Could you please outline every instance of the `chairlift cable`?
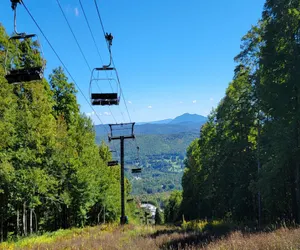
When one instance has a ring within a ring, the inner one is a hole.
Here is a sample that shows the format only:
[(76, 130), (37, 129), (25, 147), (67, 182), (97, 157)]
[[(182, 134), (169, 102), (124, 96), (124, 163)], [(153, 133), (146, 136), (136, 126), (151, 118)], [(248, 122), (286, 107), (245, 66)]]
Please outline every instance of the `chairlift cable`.
[(97, 52), (102, 64), (104, 64), (101, 56), (100, 51), (99, 49), (95, 38), (90, 25), (88, 20), (87, 17), (86, 13), (82, 4), (82, 2), (83, 1), (79, 0), (80, 5), (85, 19), (89, 30), (93, 40), (94, 44), (96, 48)]
[[(79, 43), (77, 38), (76, 37), (74, 32), (68, 20), (60, 3), (59, 0), (56, 0), (58, 4), (62, 14), (64, 17), (65, 21), (66, 21), (69, 28), (71, 32), (82, 55), (86, 64), (89, 69), (90, 73), (92, 72), (91, 68), (83, 51)], [(110, 108), (109, 106), (110, 115), (111, 114), (115, 122), (117, 123), (117, 121)], [(102, 60), (102, 59), (97, 46), (95, 47), (97, 48), (99, 55), (100, 59)], [(88, 22), (88, 27), (90, 28), (89, 24)], [(94, 43), (95, 41), (93, 37)], [(98, 88), (100, 88), (99, 85)], [(81, 4), (81, 1), (80, 2)]]
[[(84, 17), (86, 22), (91, 35), (95, 46), (101, 62), (102, 64), (103, 65), (104, 65), (100, 52), (93, 33), (90, 25), (85, 11), (81, 0), (79, 0), (79, 3), (83, 12)], [(96, 5), (98, 14), (100, 18), (100, 22), (102, 27), (103, 32), (104, 30), (104, 28), (102, 20), (100, 14), (99, 10), (98, 5)], [(125, 121), (125, 119), (123, 113), (119, 107), (124, 123)], [(111, 89), (113, 90), (112, 88), (111, 81), (109, 81), (110, 83)], [(106, 74), (107, 78), (108, 78), (107, 72)], [(104, 35), (105, 37), (105, 33), (104, 31)], [(109, 51), (110, 53), (112, 52), (110, 51)]]
[[(25, 9), (37, 27), (54, 53), (72, 80), (83, 97), (93, 111), (95, 115), (100, 122), (104, 127), (104, 128), (108, 134), (109, 132), (107, 128), (93, 107), (90, 103), (90, 102), (83, 92), (79, 85), (77, 83), (72, 75), (68, 69), (65, 64), (60, 57), (47, 37), (35, 19), (23, 1), (22, 2), (22, 3)], [(116, 147), (113, 145), (115, 149), (116, 151)]]
[[(107, 40), (106, 40), (109, 52), (111, 56), (112, 63), (115, 69), (117, 77), (117, 80), (119, 84), (120, 92), (122, 98), (126, 108), (130, 123), (131, 122), (132, 122), (131, 118), (126, 101), (122, 88), (120, 80), (116, 66), (112, 55), (111, 54), (110, 48), (108, 43)], [(104, 37), (105, 37), (106, 34), (103, 22), (101, 16), (99, 8), (97, 2), (97, 0), (94, 0), (95, 5), (98, 16), (102, 29)], [(136, 147), (139, 148), (138, 144), (137, 143), (135, 138)]]
[[(89, 30), (95, 46), (97, 51), (97, 53), (99, 57), (102, 64), (103, 65), (104, 65), (97, 43), (93, 33), (91, 27), (87, 18), (86, 12), (85, 11), (81, 0), (79, 0), (79, 3), (81, 7), (83, 14)], [(111, 86), (112, 91), (113, 91), (111, 83), (111, 81), (109, 81)], [(108, 79), (108, 75), (106, 71), (106, 75)]]
[[(131, 121), (132, 123), (131, 118), (126, 101), (121, 85), (120, 79), (118, 75), (117, 69), (114, 62), (113, 56), (111, 54), (112, 63), (116, 71), (117, 78), (119, 85), (121, 95), (126, 108), (130, 123)], [(98, 0), (94, 0), (94, 1), (98, 16), (101, 26), (104, 36), (104, 38), (106, 34), (103, 22), (101, 16), (97, 1)], [(106, 40), (109, 52), (111, 53), (108, 42)]]
[(86, 64), (90, 71), (91, 72), (92, 72), (91, 68), (87, 60), (86, 56), (85, 56), (81, 47), (73, 31), (69, 22), (59, 1), (60, 0), (56, 0), (57, 4), (58, 4), (62, 14), (64, 17), (65, 21), (66, 21), (69, 28), (72, 34), (74, 39), (75, 39), (77, 45), (84, 59)]
[(102, 29), (102, 30), (105, 38), (105, 31), (104, 27), (100, 13), (97, 2), (97, 0), (94, 0), (94, 1), (96, 8), (99, 19)]

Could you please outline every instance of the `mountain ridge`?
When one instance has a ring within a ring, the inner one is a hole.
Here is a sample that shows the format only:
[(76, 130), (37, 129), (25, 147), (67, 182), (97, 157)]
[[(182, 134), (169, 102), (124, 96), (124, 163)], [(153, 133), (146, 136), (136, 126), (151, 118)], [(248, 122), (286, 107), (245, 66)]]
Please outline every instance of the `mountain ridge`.
[[(136, 142), (140, 149), (137, 156), (136, 145), (130, 140), (126, 141), (124, 146), (125, 152), (125, 164), (129, 166), (135, 165), (138, 158), (139, 167), (143, 169), (139, 179), (135, 179), (133, 175), (128, 171), (124, 174), (131, 180), (133, 193), (135, 194), (163, 192), (170, 191), (176, 189), (181, 189), (181, 182), (184, 166), (184, 160), (187, 148), (194, 139), (199, 138), (201, 126), (207, 121), (206, 117), (194, 114), (185, 113), (172, 119), (166, 119), (158, 121), (143, 123), (136, 123), (134, 130), (136, 137)], [(107, 132), (109, 128), (108, 124), (95, 126), (96, 136), (96, 140), (98, 144), (103, 140), (107, 140)], [(119, 151), (119, 141), (110, 141), (110, 147)]]
[(188, 123), (190, 122), (195, 123), (202, 123), (207, 121), (207, 117), (201, 115), (195, 114), (194, 114), (185, 113), (181, 115), (176, 117), (170, 121), (170, 124)]
[[(135, 135), (148, 134), (175, 134), (184, 132), (188, 132), (199, 133), (201, 126), (207, 121), (207, 117), (201, 115), (185, 113), (179, 116), (178, 116), (173, 119), (167, 119), (150, 122), (139, 122), (135, 124)], [(96, 136), (106, 135), (109, 127), (106, 123), (105, 125), (95, 125)]]
[(178, 116), (172, 119), (173, 118), (169, 118), (161, 120), (145, 122), (136, 122), (136, 125), (153, 124), (174, 124), (186, 122), (200, 122), (207, 121), (207, 117), (197, 114), (184, 113), (184, 114)]

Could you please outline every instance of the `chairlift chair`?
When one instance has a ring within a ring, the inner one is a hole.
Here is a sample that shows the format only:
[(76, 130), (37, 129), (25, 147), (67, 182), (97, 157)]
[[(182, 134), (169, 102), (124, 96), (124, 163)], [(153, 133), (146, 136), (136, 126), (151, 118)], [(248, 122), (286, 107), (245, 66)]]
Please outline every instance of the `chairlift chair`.
[[(14, 35), (10, 37), (9, 41), (12, 46), (8, 46), (6, 50), (5, 63), (5, 77), (10, 84), (15, 84), (23, 82), (28, 82), (43, 79), (45, 65), (45, 61), (43, 58), (43, 54), (37, 34), (18, 33), (16, 26), (16, 13), (17, 3), (21, 4), (22, 1), (12, 0), (12, 7), (14, 11)], [(29, 52), (33, 54), (31, 59), (28, 53)], [(29, 48), (27, 52), (26, 50)]]
[[(115, 78), (113, 77), (108, 77), (108, 73), (115, 74), (116, 77), (116, 72), (115, 68), (106, 66), (104, 66), (100, 68), (94, 68), (91, 75), (90, 84), (90, 88), (91, 104), (95, 106), (102, 106), (119, 105), (120, 100), (119, 93), (119, 84)], [(95, 88), (98, 85), (99, 90), (96, 91)]]
[(119, 164), (120, 163), (116, 160), (117, 161), (109, 161), (107, 164), (107, 166), (115, 166)]
[(142, 169), (140, 168), (134, 168), (136, 169), (131, 169), (131, 171), (133, 174), (140, 173), (141, 173)]

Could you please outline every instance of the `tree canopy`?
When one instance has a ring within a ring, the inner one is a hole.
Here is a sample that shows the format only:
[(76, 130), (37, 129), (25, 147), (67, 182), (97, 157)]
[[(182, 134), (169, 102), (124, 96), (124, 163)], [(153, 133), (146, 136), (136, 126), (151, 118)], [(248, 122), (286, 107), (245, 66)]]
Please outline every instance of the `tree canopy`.
[[(91, 119), (80, 113), (74, 84), (70, 82), (61, 67), (54, 69), (49, 77), (49, 81), (46, 79), (13, 85), (8, 84), (5, 78), (4, 59), (7, 46), (12, 46), (3, 26), (0, 25), (0, 130), (1, 137), (0, 144), (0, 232), (2, 241), (8, 234), (23, 235), (39, 231), (48, 231), (76, 226), (93, 225), (103, 221), (105, 212), (105, 222), (119, 219), (120, 208), (119, 167), (108, 167), (107, 163), (112, 157), (107, 145), (103, 143), (99, 147), (96, 143), (94, 128)], [(27, 60), (43, 60), (37, 52), (38, 44), (24, 41), (23, 52), (30, 57), (17, 57), (20, 62), (27, 64)], [(130, 192), (130, 185), (127, 181), (127, 193)], [(17, 53), (15, 50), (9, 53)]]
[(299, 98), (300, 76), (300, 21), (300, 2), (296, 0), (267, 1), (265, 4), (261, 19), (242, 39), (241, 51), (235, 59), (237, 63), (233, 79), (226, 90), (226, 94), (216, 109), (211, 112), (209, 120), (202, 128), (200, 138), (194, 141), (188, 149), (185, 164), (185, 171), (182, 182), (183, 192), (182, 212), (187, 219), (206, 218), (229, 218), (239, 221), (257, 221), (261, 212), (263, 223), (270, 223), (280, 220), (300, 222), (300, 154), (299, 150), (300, 126)]

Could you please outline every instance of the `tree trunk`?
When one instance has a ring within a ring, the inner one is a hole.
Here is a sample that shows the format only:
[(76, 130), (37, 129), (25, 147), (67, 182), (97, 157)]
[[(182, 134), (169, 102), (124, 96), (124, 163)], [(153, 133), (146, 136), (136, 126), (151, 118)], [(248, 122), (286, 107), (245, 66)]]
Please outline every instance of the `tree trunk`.
[(295, 183), (296, 197), (297, 209), (295, 219), (295, 220), (298, 225), (300, 221), (299, 220), (300, 211), (299, 213), (300, 201), (300, 178), (299, 165), (300, 164), (296, 163), (295, 176)]
[(26, 208), (26, 202), (24, 202), (23, 205), (23, 235), (26, 236), (27, 236), (27, 223)]
[(0, 233), (1, 237), (0, 242), (3, 242), (4, 241), (3, 228), (3, 214), (1, 214), (0, 230)]
[(101, 206), (101, 209), (99, 213), (98, 214), (97, 219), (99, 225), (100, 222), (100, 215), (102, 211), (103, 208)]
[(20, 234), (20, 212), (18, 207), (17, 209), (17, 236), (21, 235)]
[(106, 220), (105, 215), (106, 217), (105, 212), (106, 214), (105, 209), (105, 204), (104, 207), (104, 215), (103, 213), (104, 221), (104, 225), (106, 221), (105, 218)]
[(32, 224), (33, 220), (33, 210), (34, 209), (30, 208), (30, 236), (33, 232), (33, 228)]
[(39, 231), (38, 230), (38, 227), (37, 216), (33, 208), (33, 213), (35, 217), (35, 232)]
[[(297, 153), (299, 153), (299, 120), (297, 119), (295, 123), (296, 124), (295, 129), (295, 143), (296, 151), (295, 160), (293, 165), (295, 168), (295, 182), (296, 207), (295, 220), (298, 225), (300, 222), (300, 168), (300, 164), (299, 162)], [(297, 100), (296, 106), (296, 113), (298, 110), (298, 102)], [(298, 101), (298, 98), (296, 98), (297, 99)], [(297, 116), (297, 113), (296, 114)]]

